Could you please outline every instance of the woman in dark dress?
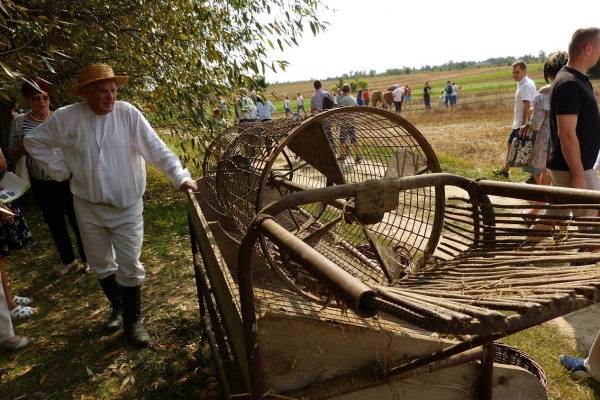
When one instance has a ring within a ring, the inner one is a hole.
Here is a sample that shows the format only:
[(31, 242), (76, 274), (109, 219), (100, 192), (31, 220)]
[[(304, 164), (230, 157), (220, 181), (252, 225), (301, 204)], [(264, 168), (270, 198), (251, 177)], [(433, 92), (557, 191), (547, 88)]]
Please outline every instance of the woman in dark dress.
[[(20, 319), (27, 318), (34, 315), (38, 310), (27, 306), (32, 300), (31, 298), (18, 296), (13, 296), (9, 290), (6, 271), (6, 263), (8, 256), (14, 250), (20, 250), (24, 247), (33, 244), (34, 240), (23, 217), (17, 201), (2, 204), (2, 208), (13, 213), (0, 228), (0, 276), (1, 282), (11, 319)], [(6, 173), (7, 164), (2, 152), (0, 152), (0, 182)]]

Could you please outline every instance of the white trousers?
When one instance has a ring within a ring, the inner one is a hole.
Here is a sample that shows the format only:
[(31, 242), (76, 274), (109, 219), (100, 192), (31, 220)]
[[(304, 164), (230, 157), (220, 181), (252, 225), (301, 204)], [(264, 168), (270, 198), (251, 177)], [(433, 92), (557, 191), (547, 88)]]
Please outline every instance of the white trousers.
[(125, 287), (139, 286), (145, 278), (145, 269), (139, 260), (143, 241), (143, 204), (142, 199), (129, 208), (119, 208), (105, 204), (91, 203), (73, 195), (75, 212), (83, 244), (89, 265), (98, 279), (103, 279), (115, 273), (118, 284)]
[(600, 382), (600, 334), (596, 337), (595, 341), (590, 350), (588, 358), (585, 360), (584, 364), (588, 373), (589, 373), (592, 378), (598, 382)]
[(0, 283), (0, 343), (13, 337), (14, 333), (12, 321), (10, 317), (9, 311), (3, 288)]

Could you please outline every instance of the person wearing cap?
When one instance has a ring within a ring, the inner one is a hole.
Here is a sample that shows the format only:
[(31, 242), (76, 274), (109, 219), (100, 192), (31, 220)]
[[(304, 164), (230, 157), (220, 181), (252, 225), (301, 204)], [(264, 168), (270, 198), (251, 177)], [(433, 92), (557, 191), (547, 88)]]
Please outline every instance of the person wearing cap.
[[(139, 259), (143, 240), (142, 196), (146, 187), (146, 161), (165, 174), (176, 188), (197, 190), (197, 185), (180, 161), (158, 136), (141, 112), (131, 104), (116, 100), (117, 89), (127, 82), (129, 76), (117, 76), (108, 64), (93, 64), (78, 72), (77, 83), (68, 90), (69, 95), (83, 97), (84, 101), (58, 109), (51, 118), (31, 131), (24, 139), (25, 149), (55, 181), (69, 180), (77, 219), (89, 264), (112, 306), (112, 313), (104, 325), (107, 330), (114, 331), (123, 327), (128, 342), (145, 347), (149, 342), (149, 335), (141, 323), (141, 286), (145, 276), (145, 270)], [(59, 147), (60, 153), (54, 151)]]

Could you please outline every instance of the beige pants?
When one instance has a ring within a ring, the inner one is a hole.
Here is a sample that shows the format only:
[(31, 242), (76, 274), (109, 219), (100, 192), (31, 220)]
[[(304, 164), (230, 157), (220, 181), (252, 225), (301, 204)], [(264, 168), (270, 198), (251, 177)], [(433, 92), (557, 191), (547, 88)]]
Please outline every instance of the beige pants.
[[(570, 188), (572, 185), (572, 175), (570, 171), (561, 171), (548, 169), (547, 171), (553, 186)], [(571, 210), (567, 209), (561, 210), (556, 209), (551, 212), (553, 214), (567, 216), (572, 212), (573, 215), (578, 217), (587, 216), (592, 216), (596, 215), (596, 210), (592, 209), (581, 209)], [(600, 184), (596, 170), (584, 170), (586, 184), (588, 190), (600, 190)]]

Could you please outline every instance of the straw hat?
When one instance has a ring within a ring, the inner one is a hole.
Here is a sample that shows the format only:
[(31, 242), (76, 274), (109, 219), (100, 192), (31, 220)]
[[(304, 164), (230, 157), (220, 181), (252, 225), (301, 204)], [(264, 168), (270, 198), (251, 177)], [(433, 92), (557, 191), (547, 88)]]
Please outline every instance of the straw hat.
[(113, 69), (108, 64), (93, 64), (81, 70), (77, 75), (77, 83), (68, 90), (67, 93), (72, 96), (80, 96), (80, 90), (91, 83), (103, 80), (114, 79), (118, 88), (127, 82), (129, 78), (128, 76), (115, 76)]

